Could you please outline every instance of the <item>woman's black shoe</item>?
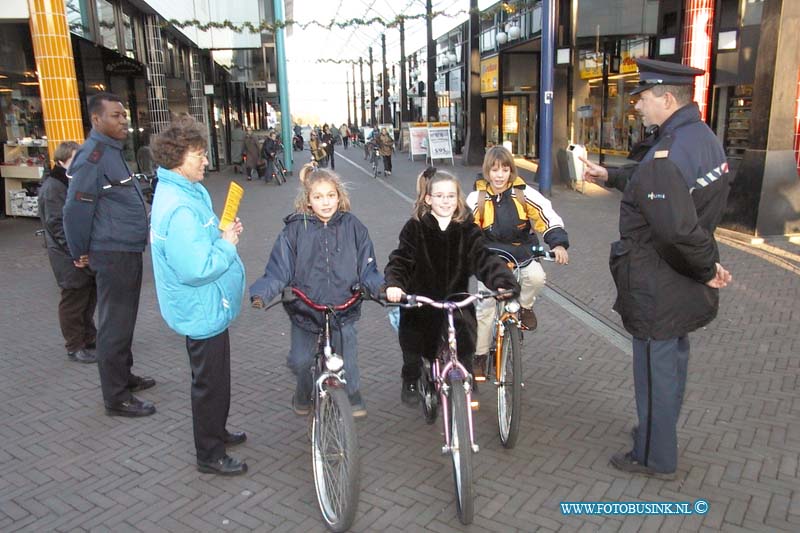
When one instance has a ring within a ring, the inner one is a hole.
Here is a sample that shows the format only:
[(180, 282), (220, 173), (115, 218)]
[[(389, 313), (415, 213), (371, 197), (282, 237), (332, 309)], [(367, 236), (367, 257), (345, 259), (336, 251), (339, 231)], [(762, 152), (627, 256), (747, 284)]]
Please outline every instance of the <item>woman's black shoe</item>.
[(227, 455), (225, 455), (218, 460), (211, 462), (197, 461), (198, 471), (204, 473), (208, 473), (220, 475), (231, 476), (243, 474), (247, 472), (248, 468), (245, 462)]
[(134, 396), (131, 396), (130, 400), (114, 404), (105, 404), (106, 413), (110, 416), (137, 417), (142, 417), (151, 415), (155, 413), (156, 409), (153, 403), (148, 401), (138, 399)]

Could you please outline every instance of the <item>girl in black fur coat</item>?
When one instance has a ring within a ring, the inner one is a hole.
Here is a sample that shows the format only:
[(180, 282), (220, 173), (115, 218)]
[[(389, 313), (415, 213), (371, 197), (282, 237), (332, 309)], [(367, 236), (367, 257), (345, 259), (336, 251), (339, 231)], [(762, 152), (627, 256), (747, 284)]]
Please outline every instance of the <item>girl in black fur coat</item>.
[[(391, 253), (385, 271), (387, 300), (398, 303), (405, 293), (423, 295), (435, 300), (442, 300), (468, 291), (469, 277), (474, 275), (492, 290), (510, 289), (509, 296), (519, 295), (519, 287), (511, 271), (501, 259), (489, 253), (480, 228), (476, 225), (468, 208), (458, 180), (452, 175), (430, 167), (418, 177), (417, 188), (418, 195), (412, 218), (406, 223), (400, 234), (398, 248)], [(419, 401), (417, 382), (421, 373), (421, 356), (433, 358), (445, 332), (446, 318), (443, 312), (429, 307), (400, 310), (399, 340), (403, 354), (402, 385), (401, 399), (405, 404), (414, 405)], [(471, 373), (476, 339), (476, 322), (474, 306), (468, 306), (455, 316), (459, 359)]]

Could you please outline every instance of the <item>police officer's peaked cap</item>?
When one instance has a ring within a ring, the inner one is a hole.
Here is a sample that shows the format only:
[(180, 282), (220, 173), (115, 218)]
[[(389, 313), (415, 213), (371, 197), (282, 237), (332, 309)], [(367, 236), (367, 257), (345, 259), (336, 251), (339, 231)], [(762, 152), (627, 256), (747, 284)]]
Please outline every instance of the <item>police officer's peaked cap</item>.
[(640, 93), (657, 85), (692, 85), (697, 76), (705, 74), (704, 70), (688, 66), (678, 63), (642, 58), (637, 58), (636, 61), (639, 72), (639, 84), (629, 94), (634, 95)]

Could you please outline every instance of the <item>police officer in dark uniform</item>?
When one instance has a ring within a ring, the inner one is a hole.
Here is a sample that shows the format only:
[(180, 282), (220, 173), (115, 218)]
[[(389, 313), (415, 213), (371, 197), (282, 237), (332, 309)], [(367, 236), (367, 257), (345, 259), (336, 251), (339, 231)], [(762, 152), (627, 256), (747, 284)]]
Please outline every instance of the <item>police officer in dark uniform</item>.
[[(625, 328), (633, 337), (633, 366), (638, 425), (632, 432), (634, 443), (632, 451), (616, 453), (610, 463), (620, 470), (673, 480), (677, 466), (677, 421), (682, 404), (688, 368), (689, 350), (688, 333), (708, 324), (717, 316), (719, 290), (732, 280), (730, 273), (720, 265), (714, 231), (723, 213), (730, 186), (730, 177), (724, 149), (712, 130), (701, 120), (698, 106), (692, 101), (694, 77), (704, 74), (702, 70), (678, 64), (648, 59), (637, 59), (640, 82), (631, 94), (642, 94), (636, 105), (646, 127), (658, 126), (658, 130), (641, 162), (632, 169), (630, 179), (617, 179), (613, 184), (623, 190), (620, 212), (620, 240), (611, 245), (610, 267), (618, 292), (614, 308), (621, 316)], [(586, 173), (590, 180), (603, 182), (602, 177)]]
[(122, 151), (128, 132), (127, 114), (120, 98), (113, 94), (102, 92), (90, 97), (88, 108), (93, 126), (88, 139), (77, 152), (68, 172), (72, 178), (68, 190), (63, 222), (68, 246), (76, 268), (91, 266), (96, 275), (98, 320), (97, 355), (101, 385), (106, 411), (108, 415), (135, 417), (151, 415), (156, 411), (153, 403), (136, 398), (132, 393), (155, 386), (153, 378), (136, 376), (130, 372), (133, 362), (131, 345), (138, 308), (142, 278), (142, 253), (146, 244), (148, 229), (145, 201), (138, 182), (129, 170)]

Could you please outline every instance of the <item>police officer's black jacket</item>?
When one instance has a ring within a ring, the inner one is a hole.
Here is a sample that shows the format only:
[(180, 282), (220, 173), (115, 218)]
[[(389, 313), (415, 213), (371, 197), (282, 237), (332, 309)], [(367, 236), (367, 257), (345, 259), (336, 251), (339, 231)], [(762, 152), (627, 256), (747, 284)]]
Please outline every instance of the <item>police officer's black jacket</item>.
[(661, 125), (656, 142), (637, 167), (623, 194), (620, 211), (620, 240), (611, 245), (610, 266), (618, 291), (618, 296), (614, 308), (621, 316), (626, 329), (637, 338), (665, 339), (681, 336), (707, 324), (717, 315), (719, 291), (704, 284), (714, 277), (718, 251), (713, 233), (723, 213), (730, 185), (725, 152), (714, 134), (701, 119), (696, 104), (690, 104), (678, 110)]
[(123, 156), (123, 142), (111, 138), (93, 129), (89, 137), (78, 150), (68, 172), (72, 176), (64, 209), (64, 229), (71, 254), (74, 260), (95, 250), (109, 251), (142, 252), (147, 244), (148, 223), (144, 197), (138, 182), (132, 175)]

